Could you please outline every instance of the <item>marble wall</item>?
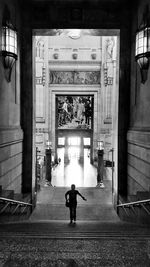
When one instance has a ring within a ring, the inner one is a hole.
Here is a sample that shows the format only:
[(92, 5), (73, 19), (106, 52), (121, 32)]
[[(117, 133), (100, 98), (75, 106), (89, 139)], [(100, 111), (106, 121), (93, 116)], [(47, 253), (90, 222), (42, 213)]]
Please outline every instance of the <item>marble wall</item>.
[(131, 39), (132, 43), (132, 47), (131, 54), (132, 58), (131, 69), (131, 79), (130, 102), (130, 125), (127, 137), (128, 145), (128, 179), (127, 183), (128, 189), (128, 195), (136, 194), (137, 191), (150, 191), (150, 68), (148, 69), (148, 73), (147, 80), (142, 84), (141, 79), (140, 69), (138, 65), (135, 60), (135, 37), (136, 31), (141, 23), (145, 9), (148, 5), (150, 11), (150, 5), (149, 1), (143, 0), (145, 1), (139, 1), (139, 6), (135, 8), (136, 12), (133, 12), (133, 22)]

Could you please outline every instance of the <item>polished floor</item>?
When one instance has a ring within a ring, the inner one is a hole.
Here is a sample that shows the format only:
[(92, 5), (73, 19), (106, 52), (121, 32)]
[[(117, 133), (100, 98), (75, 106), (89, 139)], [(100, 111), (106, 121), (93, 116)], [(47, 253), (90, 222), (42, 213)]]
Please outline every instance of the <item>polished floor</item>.
[(55, 186), (65, 186), (70, 187), (71, 184), (75, 184), (78, 187), (95, 187), (97, 184), (97, 169), (91, 164), (90, 163), (89, 151), (88, 149), (84, 149), (84, 161), (81, 165), (79, 162), (80, 153), (78, 148), (70, 148), (68, 158), (69, 156), (69, 163), (65, 164), (64, 161), (64, 148), (60, 148), (59, 150), (58, 148), (58, 158), (61, 158), (61, 162), (58, 166), (53, 168), (52, 171), (52, 185)]
[(77, 217), (77, 221), (103, 221), (116, 222), (120, 221), (120, 220), (114, 209), (112, 201), (112, 185), (111, 180), (107, 179), (107, 176), (103, 181), (104, 187), (97, 186), (97, 168), (90, 164), (89, 152), (86, 148), (84, 151), (84, 163), (80, 164), (79, 161), (79, 153), (78, 149), (74, 149), (73, 154), (71, 150), (69, 157), (69, 163), (64, 163), (64, 149), (58, 150), (58, 155), (61, 159), (61, 163), (53, 169), (52, 174), (52, 187), (45, 179), (41, 180), (40, 185), (40, 189), (37, 195), (37, 205), (30, 218), (30, 221), (46, 220), (51, 221), (55, 220), (68, 221), (69, 219), (69, 209), (65, 207), (65, 195), (66, 191), (70, 189), (71, 184), (75, 184), (77, 189), (88, 201), (83, 201), (81, 197), (78, 196)]
[[(114, 209), (112, 202), (111, 187), (110, 181), (104, 181), (105, 186), (104, 188), (96, 187), (77, 187), (77, 190), (88, 200), (83, 202), (82, 198), (78, 197), (77, 214), (77, 223), (84, 221), (97, 221), (101, 222), (105, 221), (110, 222), (116, 222), (120, 221), (119, 217)], [(63, 187), (41, 186), (40, 190), (37, 197), (37, 204), (30, 218), (30, 221), (53, 221), (55, 220), (60, 221), (64, 221), (69, 222), (69, 209), (65, 205), (65, 192), (70, 189), (67, 187)]]

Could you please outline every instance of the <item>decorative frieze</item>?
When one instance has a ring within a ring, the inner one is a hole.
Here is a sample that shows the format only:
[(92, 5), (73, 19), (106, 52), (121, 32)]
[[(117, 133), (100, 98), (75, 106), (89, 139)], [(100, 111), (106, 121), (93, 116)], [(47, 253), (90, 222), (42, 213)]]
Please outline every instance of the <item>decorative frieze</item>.
[(52, 84), (100, 84), (100, 71), (64, 71), (49, 71), (49, 83)]

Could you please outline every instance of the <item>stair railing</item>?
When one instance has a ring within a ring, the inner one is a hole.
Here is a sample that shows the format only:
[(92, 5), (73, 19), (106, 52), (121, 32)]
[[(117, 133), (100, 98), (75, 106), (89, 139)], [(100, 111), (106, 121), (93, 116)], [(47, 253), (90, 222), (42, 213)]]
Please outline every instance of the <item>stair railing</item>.
[(136, 215), (135, 207), (141, 207), (145, 210), (148, 215), (150, 215), (150, 210), (148, 209), (147, 209), (146, 205), (149, 204), (150, 204), (150, 199), (145, 199), (147, 200), (142, 200), (126, 203), (122, 203), (117, 205), (117, 208), (123, 208), (123, 209), (127, 215), (128, 217), (129, 215), (127, 211), (127, 208), (131, 208)]
[(4, 207), (0, 210), (0, 214), (1, 214), (6, 211), (7, 208), (11, 205), (15, 205), (15, 207), (11, 213), (12, 214), (13, 214), (21, 207), (23, 207), (23, 210), (22, 208), (21, 213), (25, 213), (23, 212), (27, 209), (26, 208), (30, 206), (31, 208), (32, 206), (33, 205), (27, 202), (24, 202), (20, 201), (7, 198), (1, 197), (0, 198), (0, 202), (3, 202), (4, 203)]

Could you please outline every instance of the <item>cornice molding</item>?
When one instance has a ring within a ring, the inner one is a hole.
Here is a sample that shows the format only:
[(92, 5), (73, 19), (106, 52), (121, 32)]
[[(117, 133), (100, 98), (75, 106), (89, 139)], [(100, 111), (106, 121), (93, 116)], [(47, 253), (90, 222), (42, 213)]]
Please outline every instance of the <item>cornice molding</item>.
[(93, 71), (93, 70), (97, 71), (101, 69), (101, 67), (102, 63), (99, 61), (69, 61), (53, 60), (49, 60), (48, 62), (48, 66), (50, 70), (54, 70), (69, 71), (67, 70), (74, 71), (76, 70), (81, 71)]

